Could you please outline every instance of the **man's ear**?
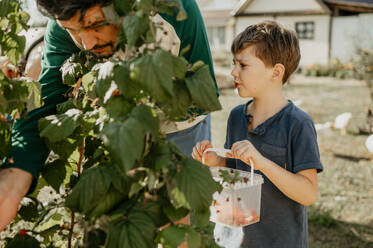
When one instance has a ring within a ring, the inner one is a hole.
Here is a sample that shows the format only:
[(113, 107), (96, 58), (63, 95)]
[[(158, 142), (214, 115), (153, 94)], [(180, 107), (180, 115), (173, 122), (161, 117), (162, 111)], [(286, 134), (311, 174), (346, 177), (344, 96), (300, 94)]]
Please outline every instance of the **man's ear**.
[(285, 72), (285, 68), (283, 64), (277, 63), (279, 64), (275, 64), (275, 66), (273, 68), (272, 79), (276, 81), (281, 81), (281, 83), (284, 76)]

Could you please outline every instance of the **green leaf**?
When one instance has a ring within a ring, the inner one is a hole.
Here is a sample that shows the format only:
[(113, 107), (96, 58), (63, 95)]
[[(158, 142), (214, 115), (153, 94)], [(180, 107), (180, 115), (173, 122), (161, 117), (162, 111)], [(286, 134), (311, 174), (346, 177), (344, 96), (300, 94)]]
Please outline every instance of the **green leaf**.
[(183, 218), (188, 215), (188, 214), (190, 211), (189, 209), (181, 207), (179, 208), (175, 208), (171, 203), (164, 205), (162, 209), (163, 209), (163, 211), (167, 216), (170, 220), (174, 222)]
[(57, 142), (62, 140), (70, 136), (79, 125), (79, 120), (82, 114), (81, 110), (75, 109), (69, 109), (66, 113), (58, 115), (54, 115), (48, 116), (39, 120), (39, 128), (41, 137), (46, 137), (49, 141), (53, 142)]
[(58, 192), (61, 185), (66, 177), (66, 161), (58, 159), (48, 164), (47, 164), (42, 168), (41, 173), (42, 176), (48, 184), (52, 186), (55, 191)]
[(103, 230), (99, 229), (91, 229), (84, 237), (84, 247), (96, 248), (103, 247), (104, 243), (105, 245), (106, 234)]
[(169, 53), (160, 49), (152, 55), (147, 55), (140, 58), (133, 62), (133, 67), (130, 74), (132, 79), (138, 82), (153, 96), (159, 101), (165, 101), (174, 95), (173, 92), (173, 72), (172, 55)]
[[(158, 234), (157, 240), (159, 240), (162, 244), (164, 248), (176, 248), (185, 240), (185, 236), (187, 232), (186, 228), (182, 227), (173, 226), (169, 226)], [(190, 247), (195, 247), (193, 246), (187, 246)]]
[(172, 56), (173, 69), (175, 77), (179, 79), (184, 79), (187, 71), (188, 63), (186, 59), (182, 57), (174, 56)]
[(77, 83), (77, 79), (82, 75), (83, 75), (83, 68), (81, 64), (79, 63), (72, 63), (70, 58), (68, 61), (64, 63), (60, 70), (61, 70), (63, 82), (65, 84), (71, 86), (75, 85)]
[(201, 108), (206, 111), (214, 111), (222, 109), (220, 103), (216, 94), (216, 90), (215, 85), (211, 76), (208, 66), (204, 66), (191, 76), (186, 78), (186, 84), (192, 97), (193, 102), (195, 102), (197, 106)]
[(154, 239), (156, 228), (152, 220), (145, 212), (141, 211), (134, 211), (129, 214), (127, 219), (114, 223), (110, 223), (107, 241), (104, 247), (110, 247), (117, 248), (126, 247), (135, 248), (154, 247)]
[(141, 123), (143, 128), (146, 132), (150, 132), (152, 135), (153, 139), (155, 139), (158, 137), (159, 127), (159, 121), (157, 117), (153, 114), (152, 110), (149, 106), (143, 105), (138, 105), (140, 106), (135, 107), (131, 113), (131, 116), (137, 120)]
[(144, 141), (146, 133), (142, 126), (140, 122), (134, 118), (129, 118), (123, 122), (117, 123), (111, 123), (105, 126), (102, 132), (101, 137), (105, 145), (114, 159), (117, 163), (115, 164), (119, 170), (124, 174), (128, 171), (134, 167), (136, 160), (140, 160), (143, 152), (144, 146)]
[(87, 214), (91, 217), (98, 217), (108, 212), (115, 206), (124, 199), (126, 198), (126, 195), (117, 190), (113, 187), (110, 187), (110, 188), (104, 196), (100, 200), (95, 208), (89, 213)]
[(103, 201), (103, 197), (108, 194), (107, 193), (111, 184), (111, 175), (108, 168), (104, 166), (100, 166), (91, 168), (84, 170), (80, 179), (66, 199), (66, 205), (72, 210), (81, 212), (87, 214), (96, 207), (99, 203)]
[(122, 96), (115, 96), (111, 98), (108, 101), (106, 105), (106, 109), (110, 117), (114, 118), (118, 118), (123, 117), (128, 113), (131, 111), (134, 106), (134, 105), (130, 103)]
[(175, 95), (170, 101), (163, 105), (161, 107), (164, 112), (169, 120), (177, 120), (181, 118), (186, 118), (189, 107), (192, 105), (192, 99), (189, 93), (188, 89), (183, 81), (175, 81), (174, 84), (174, 93)]
[(133, 183), (131, 186), (129, 194), (129, 198), (132, 198), (132, 196), (138, 193), (143, 187), (141, 184), (137, 183)]
[(11, 140), (12, 124), (4, 121), (2, 120), (0, 120), (0, 145), (1, 143), (0, 150), (0, 160), (1, 160), (5, 157), (10, 154), (12, 146), (11, 145)]
[(183, 192), (182, 192), (176, 187), (175, 187), (171, 190), (170, 191), (170, 198), (173, 205), (176, 209), (183, 207), (187, 209), (189, 209), (191, 208)]
[(22, 235), (18, 234), (4, 247), (7, 248), (18, 248), (22, 247), (33, 248), (39, 248), (40, 246), (39, 242), (33, 237), (29, 235)]
[(210, 171), (207, 166), (205, 166), (195, 160), (191, 158), (187, 158), (182, 162), (181, 171), (177, 173), (175, 177), (176, 181), (177, 187), (180, 191), (184, 193), (186, 199), (190, 205), (193, 210), (198, 211), (204, 211), (206, 208), (208, 211), (210, 204), (211, 206), (213, 192), (214, 193), (220, 189), (220, 185), (212, 178)]
[(127, 14), (127, 13), (131, 11), (134, 0), (114, 0), (114, 4), (115, 10), (116, 10), (118, 14), (122, 16)]
[(27, 99), (28, 99), (27, 104), (27, 110), (30, 111), (41, 106), (42, 102), (41, 97), (41, 88), (39, 82), (32, 81), (34, 82), (27, 82), (26, 86), (27, 85), (29, 93)]
[(187, 236), (186, 240), (187, 240), (188, 247), (201, 247), (201, 239), (199, 234), (194, 230), (192, 228), (188, 228)]
[(32, 222), (36, 221), (39, 215), (38, 213), (37, 206), (37, 202), (33, 201), (31, 201), (26, 205), (22, 205), (22, 206), (18, 212), (18, 213), (21, 217), (23, 220)]
[(149, 18), (146, 16), (140, 17), (137, 15), (127, 15), (122, 24), (127, 40), (129, 46), (134, 46), (142, 35), (146, 34), (147, 31), (149, 27)]
[(128, 119), (122, 122), (115, 123), (111, 123), (105, 126), (102, 132), (101, 137), (104, 143), (108, 148), (109, 151), (117, 162), (118, 169), (124, 174), (134, 167), (135, 161), (139, 161), (142, 157), (145, 143), (145, 136), (148, 132), (152, 133), (153, 137), (157, 137), (158, 131), (158, 119), (154, 117), (149, 107), (141, 105), (136, 107), (132, 110)]
[(130, 69), (129, 69), (127, 64), (122, 64), (120, 65), (115, 67), (114, 70), (114, 79), (116, 83), (118, 86), (119, 91), (128, 99), (132, 99), (137, 95), (139, 94), (140, 90), (139, 84), (138, 83), (133, 81), (130, 77)]
[(64, 102), (57, 105), (57, 112), (58, 114), (62, 114), (69, 110), (69, 109), (73, 109), (76, 108), (75, 99), (73, 99), (69, 98), (68, 100)]

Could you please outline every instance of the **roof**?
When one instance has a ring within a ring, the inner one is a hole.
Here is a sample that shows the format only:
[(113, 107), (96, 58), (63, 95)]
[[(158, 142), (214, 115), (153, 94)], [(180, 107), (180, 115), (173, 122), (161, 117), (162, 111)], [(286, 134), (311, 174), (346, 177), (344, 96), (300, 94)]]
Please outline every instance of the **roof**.
[(267, 12), (269, 11), (257, 13), (244, 13), (245, 11), (255, 0), (240, 0), (240, 1), (232, 11), (231, 14), (233, 16), (243, 16), (264, 15), (294, 15), (303, 14), (307, 15), (312, 14), (310, 15), (317, 14), (330, 14), (331, 12), (330, 10), (322, 0), (314, 0), (317, 5), (319, 6), (319, 10), (304, 10), (298, 11), (300, 10), (291, 10), (291, 8), (288, 9), (290, 10)]
[(336, 9), (360, 13), (360, 12), (364, 13), (365, 12), (372, 13), (373, 11), (373, 0), (323, 0), (328, 7), (332, 9)]

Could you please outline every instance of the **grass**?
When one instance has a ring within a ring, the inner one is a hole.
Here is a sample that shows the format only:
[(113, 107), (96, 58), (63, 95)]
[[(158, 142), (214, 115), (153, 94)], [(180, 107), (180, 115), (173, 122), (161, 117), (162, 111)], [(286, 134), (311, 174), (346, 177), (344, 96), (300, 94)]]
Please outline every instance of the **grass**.
[[(326, 78), (325, 83), (314, 83), (310, 80), (306, 83), (293, 83), (285, 87), (284, 91), (286, 96), (299, 104), (301, 108), (311, 115), (315, 123), (323, 123), (329, 121), (333, 121), (336, 116), (344, 112), (351, 112), (353, 117), (348, 127), (347, 134), (342, 136), (339, 130), (325, 130), (318, 132), (318, 139), (322, 164), (324, 165), (324, 171), (318, 175), (319, 185), (319, 198), (309, 209), (309, 239), (311, 248), (345, 248), (349, 247), (363, 248), (373, 247), (373, 155), (368, 152), (364, 145), (367, 136), (358, 134), (359, 128), (365, 124), (365, 117), (364, 108), (369, 102), (369, 93), (364, 84), (353, 84), (342, 81), (329, 83)], [(223, 110), (212, 114), (212, 135), (214, 147), (223, 147), (226, 129), (226, 122), (230, 111), (234, 106), (246, 102), (248, 99), (240, 99), (231, 88), (221, 90), (220, 100), (223, 106)]]

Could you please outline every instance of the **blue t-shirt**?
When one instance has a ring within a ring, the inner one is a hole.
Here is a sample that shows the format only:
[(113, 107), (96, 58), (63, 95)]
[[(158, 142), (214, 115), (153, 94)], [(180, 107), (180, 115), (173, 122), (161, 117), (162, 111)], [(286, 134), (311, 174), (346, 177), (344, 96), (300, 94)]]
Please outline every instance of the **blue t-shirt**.
[[(293, 173), (308, 169), (316, 169), (319, 173), (323, 170), (318, 149), (316, 132), (311, 117), (303, 111), (297, 107), (290, 101), (284, 108), (261, 124), (253, 130), (248, 130), (251, 116), (246, 114), (246, 106), (252, 102), (251, 99), (248, 103), (237, 106), (231, 112), (228, 121), (225, 148), (230, 149), (235, 142), (243, 140), (249, 140), (261, 154), (275, 163)], [(262, 188), (260, 222), (244, 227), (244, 239), (241, 247), (246, 247), (255, 248), (259, 247), (268, 248), (294, 247), (301, 248), (308, 247), (308, 224), (306, 207), (292, 200), (286, 196), (260, 171), (256, 171), (256, 173), (263, 175), (264, 181)], [(251, 167), (240, 160), (231, 159), (227, 159), (227, 166), (232, 168), (249, 171)]]

